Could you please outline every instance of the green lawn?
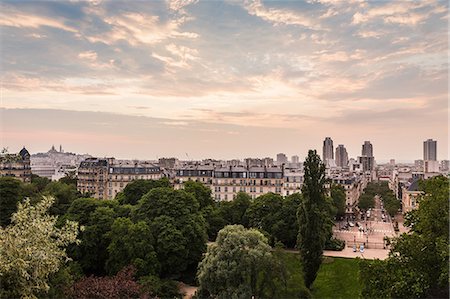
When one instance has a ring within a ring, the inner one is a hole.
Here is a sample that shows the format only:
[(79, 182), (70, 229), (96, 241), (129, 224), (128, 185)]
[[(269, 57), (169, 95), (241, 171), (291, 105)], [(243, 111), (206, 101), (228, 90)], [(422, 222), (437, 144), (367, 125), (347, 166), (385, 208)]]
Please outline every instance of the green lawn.
[[(357, 259), (337, 258), (325, 257), (313, 286), (312, 293), (313, 298), (322, 299), (332, 298), (335, 299), (343, 298), (348, 299), (359, 298), (361, 287), (359, 280), (359, 268)], [(291, 298), (293, 294), (297, 294), (304, 289), (303, 277), (301, 264), (299, 258), (299, 253), (285, 252), (279, 253), (289, 273), (288, 288), (290, 292), (285, 294), (284, 298)]]
[(326, 257), (322, 264), (317, 277), (313, 285), (313, 297), (322, 299), (329, 298), (337, 299), (340, 298), (357, 298), (360, 296), (361, 286), (359, 279), (359, 274), (358, 259), (339, 258), (332, 258)]

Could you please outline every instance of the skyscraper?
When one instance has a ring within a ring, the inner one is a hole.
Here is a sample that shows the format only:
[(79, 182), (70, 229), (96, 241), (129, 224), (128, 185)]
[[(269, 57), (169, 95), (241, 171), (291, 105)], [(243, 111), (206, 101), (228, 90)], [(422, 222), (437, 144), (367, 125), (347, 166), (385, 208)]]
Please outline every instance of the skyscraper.
[(346, 148), (343, 146), (345, 145), (340, 144), (336, 149), (336, 156), (335, 154), (336, 160), (336, 165), (339, 167), (346, 167), (348, 164), (348, 154)]
[(283, 153), (279, 153), (278, 155), (277, 153), (277, 164), (280, 165), (284, 164), (288, 162), (288, 160), (287, 156)]
[(365, 141), (363, 145), (362, 146), (362, 156), (358, 158), (359, 163), (361, 163), (364, 171), (370, 171), (374, 170), (375, 163), (373, 155), (373, 147), (370, 141)]
[(334, 151), (333, 142), (331, 138), (330, 137), (326, 137), (323, 143), (323, 152), (322, 159), (325, 163), (328, 159), (334, 159)]
[(437, 141), (431, 140), (433, 139), (429, 139), (425, 141), (424, 142), (424, 150), (423, 152), (424, 156), (423, 160), (426, 161), (436, 161), (437, 159)]
[(299, 157), (296, 155), (295, 155), (291, 157), (291, 162), (294, 163), (299, 163)]
[(364, 144), (362, 146), (362, 156), (373, 157), (373, 147), (370, 141), (364, 141)]

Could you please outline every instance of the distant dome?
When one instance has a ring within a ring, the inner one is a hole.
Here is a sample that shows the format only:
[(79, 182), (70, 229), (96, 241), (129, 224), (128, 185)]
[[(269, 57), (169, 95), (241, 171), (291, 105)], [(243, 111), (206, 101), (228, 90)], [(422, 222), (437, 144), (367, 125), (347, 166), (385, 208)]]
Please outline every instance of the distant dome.
[(30, 158), (30, 154), (29, 153), (25, 147), (22, 148), (24, 149), (20, 150), (19, 155), (23, 158), (21, 159), (25, 160)]

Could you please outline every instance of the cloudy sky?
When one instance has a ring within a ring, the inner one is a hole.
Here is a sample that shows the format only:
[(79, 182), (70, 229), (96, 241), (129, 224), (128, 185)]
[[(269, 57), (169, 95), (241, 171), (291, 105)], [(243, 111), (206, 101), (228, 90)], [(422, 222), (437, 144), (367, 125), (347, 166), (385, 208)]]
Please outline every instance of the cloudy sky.
[(249, 156), (275, 156), (278, 152), (305, 157), (309, 148), (321, 149), (323, 139), (330, 135), (336, 144), (344, 144), (352, 157), (359, 156), (364, 139), (373, 142), (375, 159), (413, 160), (422, 157), (423, 141), (429, 138), (438, 139), (438, 160), (448, 157), (448, 1), (346, 1), (324, 0), (274, 2), (264, 1), (197, 1), (193, 0), (155, 1), (2, 1), (0, 9), (1, 43), (1, 145), (15, 152), (25, 145), (31, 152), (46, 151), (53, 144), (62, 144), (66, 150), (104, 156), (153, 159), (164, 156), (176, 156), (180, 158), (243, 158)]

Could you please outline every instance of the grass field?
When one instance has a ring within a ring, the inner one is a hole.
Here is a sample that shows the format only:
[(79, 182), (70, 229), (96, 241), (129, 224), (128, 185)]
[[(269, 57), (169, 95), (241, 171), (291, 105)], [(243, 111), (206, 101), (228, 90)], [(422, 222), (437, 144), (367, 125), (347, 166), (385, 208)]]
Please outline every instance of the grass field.
[(335, 299), (344, 298), (346, 299), (351, 298), (357, 298), (360, 296), (361, 288), (361, 284), (359, 280), (359, 274), (358, 259), (341, 258), (334, 258), (326, 257), (322, 264), (317, 277), (314, 283), (312, 292), (314, 298), (324, 299), (331, 298)]
[[(337, 258), (325, 257), (313, 286), (312, 293), (313, 298), (322, 299), (326, 299), (331, 298), (336, 299), (343, 298), (347, 299), (358, 298), (361, 290), (361, 285), (359, 281), (359, 274), (358, 259)], [(299, 258), (299, 253), (283, 252), (281, 255), (284, 265), (285, 264), (290, 276), (289, 283), (288, 281), (290, 291), (299, 291), (304, 288), (302, 270), (301, 264)], [(295, 284), (298, 284), (297, 289), (295, 288)]]

